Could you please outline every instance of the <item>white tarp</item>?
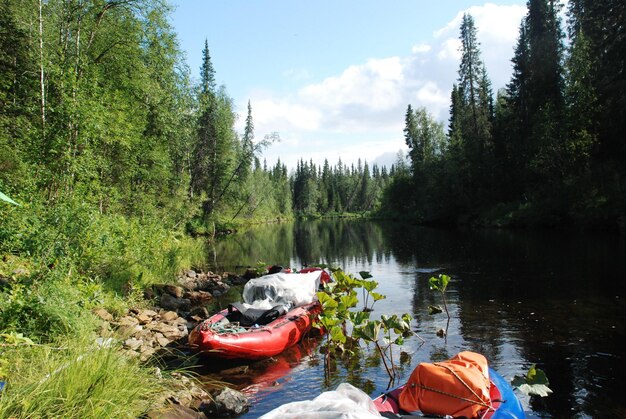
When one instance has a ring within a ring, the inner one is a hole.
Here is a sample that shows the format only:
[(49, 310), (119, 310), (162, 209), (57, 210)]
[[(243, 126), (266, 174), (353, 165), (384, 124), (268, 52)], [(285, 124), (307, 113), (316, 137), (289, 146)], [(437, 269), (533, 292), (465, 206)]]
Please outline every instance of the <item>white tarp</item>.
[(347, 383), (341, 383), (335, 391), (328, 391), (321, 394), (312, 400), (293, 402), (285, 404), (261, 416), (260, 419), (340, 419), (357, 419), (380, 418), (381, 416), (370, 397), (361, 390)]
[(283, 304), (290, 308), (293, 307), (308, 304), (316, 300), (316, 295), (320, 282), (322, 270), (305, 273), (278, 273), (266, 275), (258, 278), (253, 278), (248, 281), (244, 287), (243, 292), (243, 297), (244, 305), (249, 307), (269, 309), (278, 304)]

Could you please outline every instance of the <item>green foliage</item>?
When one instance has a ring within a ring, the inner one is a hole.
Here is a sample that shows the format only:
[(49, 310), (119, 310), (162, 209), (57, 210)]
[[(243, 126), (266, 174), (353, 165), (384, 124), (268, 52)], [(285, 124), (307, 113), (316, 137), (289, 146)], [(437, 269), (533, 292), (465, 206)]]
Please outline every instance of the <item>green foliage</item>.
[(359, 351), (358, 344), (360, 340), (374, 345), (391, 379), (396, 376), (393, 357), (393, 345), (402, 345), (407, 334), (413, 333), (410, 327), (411, 317), (407, 314), (402, 315), (382, 316), (380, 320), (370, 320), (370, 314), (373, 309), (365, 304), (363, 310), (355, 311), (358, 301), (356, 289), (362, 287), (365, 301), (371, 296), (374, 302), (386, 297), (373, 291), (378, 285), (376, 281), (368, 280), (371, 276), (369, 272), (360, 272), (361, 280), (339, 269), (332, 269), (334, 281), (324, 285), (324, 290), (317, 293), (318, 299), (322, 307), (322, 312), (314, 322), (315, 326), (327, 332), (325, 348), (327, 356), (326, 362), (327, 370), (330, 366), (329, 358), (331, 354), (343, 353), (349, 356)]
[(533, 364), (525, 376), (515, 376), (511, 383), (513, 387), (518, 389), (526, 395), (544, 397), (546, 397), (553, 392), (549, 387), (549, 381), (544, 371), (537, 368), (535, 364)]
[(38, 341), (48, 342), (62, 335), (76, 335), (88, 330), (93, 330), (96, 326), (95, 319), (90, 315), (86, 315), (83, 308), (85, 297), (79, 290), (62, 281), (52, 280), (41, 282), (27, 277), (11, 281), (9, 288), (0, 292), (0, 330), (6, 334), (15, 336), (22, 335)]
[(18, 203), (14, 201), (6, 195), (0, 191), (0, 200), (16, 205), (20, 205)]
[(34, 343), (30, 338), (26, 337), (21, 333), (9, 332), (11, 333), (1, 333), (0, 336), (2, 340), (3, 345), (11, 345), (15, 346), (20, 345), (33, 345)]
[(437, 276), (439, 277), (431, 277), (429, 280), (429, 286), (431, 290), (435, 290), (441, 292), (442, 294), (445, 293), (448, 284), (450, 280), (450, 277), (444, 274), (441, 274)]
[(137, 361), (125, 358), (117, 347), (103, 347), (74, 340), (62, 340), (56, 342), (56, 347), (40, 346), (22, 346), (10, 348), (2, 354), (2, 358), (8, 360), (7, 364), (2, 366), (2, 373), (6, 380), (6, 386), (0, 399), (0, 416), (16, 418), (43, 417), (82, 417), (86, 418), (105, 417), (136, 418), (146, 411), (164, 388), (165, 382), (157, 380), (156, 376), (148, 369), (140, 368)]
[[(448, 328), (451, 317), (447, 307), (447, 303), (445, 295), (447, 287), (451, 279), (448, 275), (440, 274), (436, 277), (431, 277), (429, 280), (429, 288), (440, 293), (448, 321), (447, 322), (445, 331), (438, 331), (438, 335), (442, 335), (447, 337)], [(429, 314), (434, 315), (442, 312), (441, 308), (430, 305), (429, 308)]]

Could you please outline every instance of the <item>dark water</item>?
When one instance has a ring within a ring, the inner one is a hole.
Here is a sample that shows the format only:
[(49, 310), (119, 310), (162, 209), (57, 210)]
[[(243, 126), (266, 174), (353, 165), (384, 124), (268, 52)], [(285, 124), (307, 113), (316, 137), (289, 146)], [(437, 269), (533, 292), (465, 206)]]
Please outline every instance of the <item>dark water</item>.
[[(243, 271), (243, 266), (255, 266), (259, 262), (300, 268), (308, 264), (323, 263), (340, 267), (356, 276), (359, 271), (369, 271), (379, 283), (378, 291), (388, 297), (375, 305), (374, 315), (411, 313), (414, 328), (425, 341), (422, 345), (417, 338), (409, 338), (401, 349), (411, 355), (401, 363), (399, 382), (404, 381), (419, 362), (450, 357), (463, 349), (483, 353), (495, 369), (508, 379), (525, 374), (533, 363), (547, 373), (553, 394), (545, 398), (531, 398), (517, 392), (529, 417), (554, 418), (626, 418), (626, 398), (623, 391), (626, 374), (626, 350), (623, 342), (626, 335), (626, 242), (622, 236), (568, 234), (560, 232), (482, 231), (453, 231), (365, 221), (330, 220), (267, 226), (231, 236), (217, 244), (211, 256), (216, 270)], [(339, 362), (330, 377), (325, 377), (319, 340), (310, 339), (271, 361), (251, 364), (246, 372), (220, 371), (218, 377), (236, 385), (250, 396), (254, 404), (246, 417), (256, 417), (286, 402), (310, 399), (347, 381), (375, 397), (387, 388), (389, 379), (381, 363), (365, 349), (365, 355), (358, 364)], [(446, 295), (452, 318), (446, 340), (437, 336), (436, 331), (446, 327), (446, 314), (428, 315), (428, 305), (441, 305), (441, 296), (428, 288), (428, 278), (443, 272), (453, 277)]]

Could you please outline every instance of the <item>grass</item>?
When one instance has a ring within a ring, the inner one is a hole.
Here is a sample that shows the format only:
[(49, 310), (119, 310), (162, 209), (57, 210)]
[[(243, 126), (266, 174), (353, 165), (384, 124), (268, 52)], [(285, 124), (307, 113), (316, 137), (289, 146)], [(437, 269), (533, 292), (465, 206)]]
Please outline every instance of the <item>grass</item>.
[(91, 311), (95, 307), (103, 307), (116, 316), (122, 315), (131, 307), (141, 307), (150, 304), (143, 299), (143, 289), (152, 284), (173, 282), (180, 271), (190, 267), (203, 268), (206, 260), (205, 243), (168, 229), (164, 220), (145, 219), (99, 214), (70, 201), (66, 207), (37, 207), (29, 208), (11, 218), (0, 219), (0, 357), (0, 381), (7, 383), (0, 394), (0, 418), (137, 418), (143, 414), (174, 387), (181, 387), (165, 373), (162, 379), (157, 378), (154, 369), (127, 355), (118, 345), (100, 347), (95, 343), (101, 322)]
[(6, 386), (0, 398), (0, 417), (13, 418), (30, 418), (37, 417), (60, 418), (137, 418), (149, 408), (163, 390), (164, 383), (157, 378), (153, 371), (141, 367), (136, 360), (128, 358), (114, 346), (104, 347), (86, 339), (79, 340), (62, 340), (53, 345), (28, 345), (3, 348), (2, 357), (7, 360), (7, 371)]

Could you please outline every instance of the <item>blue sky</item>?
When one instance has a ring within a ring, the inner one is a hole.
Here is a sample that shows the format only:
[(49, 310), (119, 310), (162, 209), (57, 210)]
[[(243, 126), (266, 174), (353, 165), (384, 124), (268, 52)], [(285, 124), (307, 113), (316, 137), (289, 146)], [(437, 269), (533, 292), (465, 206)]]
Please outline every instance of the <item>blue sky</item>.
[(205, 38), (208, 43), (217, 83), (224, 86), (234, 102), (239, 118), (237, 130), (242, 133), (249, 99), (251, 103), (256, 140), (276, 131), (282, 139), (264, 150), (261, 157), (271, 165), (278, 157), (292, 169), (300, 158), (321, 164), (326, 157), (332, 166), (341, 158), (344, 163), (354, 163), (360, 158), (370, 163), (392, 161), (399, 150), (407, 151), (403, 138), (404, 116), (408, 103), (415, 107), (425, 107), (433, 117), (445, 123), (448, 117), (450, 91), (457, 77), (459, 62), (459, 27), (462, 14), (467, 11), (475, 18), (483, 58), (495, 92), (509, 81), (511, 74), (511, 60), (521, 20), (526, 12), (526, 1), (496, 1), (486, 2), (463, 0), (418, 1), (326, 0), (313, 2), (265, 0), (175, 0), (172, 22), (194, 78), (198, 78)]

